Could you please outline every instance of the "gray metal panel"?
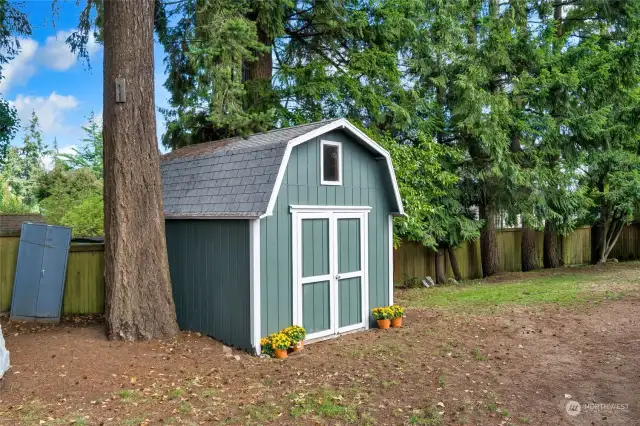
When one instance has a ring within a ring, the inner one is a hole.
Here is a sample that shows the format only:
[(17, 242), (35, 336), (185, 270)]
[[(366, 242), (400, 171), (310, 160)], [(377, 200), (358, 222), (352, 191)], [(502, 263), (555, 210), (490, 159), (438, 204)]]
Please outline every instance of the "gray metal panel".
[(70, 228), (57, 226), (25, 223), (22, 227), (12, 302), (11, 317), (16, 319), (54, 321), (60, 318), (71, 232)]
[(47, 225), (27, 224), (23, 224), (21, 233), (11, 306), (11, 317), (23, 317), (28, 318), (36, 316), (36, 308), (38, 295), (38, 291), (41, 275), (44, 244), (46, 237), (47, 229)]
[(250, 222), (246, 220), (218, 220), (166, 220), (166, 233), (169, 264), (178, 323), (181, 329), (199, 332), (236, 347), (252, 351), (250, 331), (250, 255), (249, 248)]
[(36, 311), (36, 317), (56, 319), (60, 317), (66, 272), (69, 247), (71, 236), (71, 229), (57, 226), (48, 226), (42, 262), (41, 266), (42, 270), (42, 275), (39, 286)]

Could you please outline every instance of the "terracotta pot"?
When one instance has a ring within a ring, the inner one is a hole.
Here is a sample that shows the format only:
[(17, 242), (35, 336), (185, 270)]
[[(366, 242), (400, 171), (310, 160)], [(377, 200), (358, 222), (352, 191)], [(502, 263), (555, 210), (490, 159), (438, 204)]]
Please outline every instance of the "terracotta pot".
[(301, 341), (294, 344), (292, 350), (293, 348), (293, 352), (298, 352), (303, 350), (304, 348), (304, 343), (305, 342)]
[(275, 358), (280, 359), (285, 359), (288, 357), (288, 353), (286, 349), (275, 349)]
[(402, 317), (399, 317), (391, 319), (391, 327), (395, 328), (399, 328), (402, 327), (403, 323), (403, 319)]
[(377, 320), (378, 328), (383, 329), (389, 329), (391, 321), (390, 319), (379, 319)]

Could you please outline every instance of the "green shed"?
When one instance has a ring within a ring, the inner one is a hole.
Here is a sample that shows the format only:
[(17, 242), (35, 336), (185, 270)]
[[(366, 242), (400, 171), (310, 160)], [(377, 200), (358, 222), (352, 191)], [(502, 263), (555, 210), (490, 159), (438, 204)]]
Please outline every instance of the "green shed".
[(164, 155), (161, 161), (168, 255), (178, 321), (181, 328), (202, 333), (236, 347), (259, 353), (261, 338), (292, 324), (305, 326), (309, 342), (371, 327), (370, 308), (393, 304), (393, 216), (405, 215), (389, 153), (344, 118), (256, 134), (245, 138), (235, 138), (185, 147)]

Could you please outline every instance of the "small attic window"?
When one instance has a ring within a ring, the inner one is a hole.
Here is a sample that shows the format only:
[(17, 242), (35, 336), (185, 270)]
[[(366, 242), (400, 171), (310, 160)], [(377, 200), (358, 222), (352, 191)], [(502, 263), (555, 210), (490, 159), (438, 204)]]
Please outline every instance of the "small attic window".
[(321, 168), (322, 172), (321, 185), (342, 185), (342, 148), (341, 144), (342, 143), (322, 140), (321, 143)]

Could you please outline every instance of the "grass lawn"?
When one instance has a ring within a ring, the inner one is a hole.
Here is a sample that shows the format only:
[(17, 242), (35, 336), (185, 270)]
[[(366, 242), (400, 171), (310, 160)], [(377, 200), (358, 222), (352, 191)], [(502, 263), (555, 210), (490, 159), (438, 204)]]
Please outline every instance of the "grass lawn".
[(609, 269), (596, 267), (570, 268), (552, 272), (544, 271), (527, 274), (507, 274), (488, 280), (475, 280), (461, 283), (457, 285), (444, 285), (429, 289), (419, 288), (398, 291), (397, 302), (412, 307), (421, 307), (442, 308), (463, 311), (470, 309), (492, 311), (501, 305), (528, 305), (546, 303), (566, 305), (617, 299), (630, 292), (636, 292), (640, 287), (640, 278), (634, 266), (639, 266), (638, 261), (627, 264), (629, 268), (617, 269), (615, 273)]

